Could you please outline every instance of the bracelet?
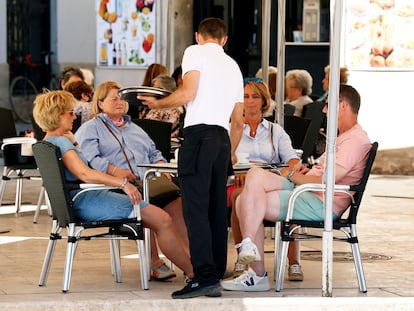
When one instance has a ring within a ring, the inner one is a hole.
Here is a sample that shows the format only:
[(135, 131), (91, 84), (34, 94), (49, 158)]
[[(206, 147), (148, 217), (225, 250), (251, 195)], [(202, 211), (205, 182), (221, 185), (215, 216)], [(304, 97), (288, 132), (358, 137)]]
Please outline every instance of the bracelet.
[(114, 175), (117, 168), (115, 165), (110, 175), (114, 176), (116, 175)]
[(79, 147), (79, 144), (76, 140), (74, 143), (73, 141), (73, 146), (77, 147), (78, 145)]
[(295, 173), (295, 172), (293, 169), (291, 172), (290, 170), (286, 177), (287, 179), (288, 180), (293, 183), (293, 181), (291, 179)]
[(127, 184), (128, 183), (128, 179), (126, 178), (125, 177), (122, 183), (119, 188), (119, 189), (123, 190)]

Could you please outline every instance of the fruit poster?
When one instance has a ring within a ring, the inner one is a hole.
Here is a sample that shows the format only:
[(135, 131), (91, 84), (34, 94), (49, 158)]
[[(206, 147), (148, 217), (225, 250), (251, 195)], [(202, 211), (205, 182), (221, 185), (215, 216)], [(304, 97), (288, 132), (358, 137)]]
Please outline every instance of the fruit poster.
[(362, 69), (367, 68), (393, 68), (394, 70), (398, 68), (414, 68), (414, 0), (348, 0), (346, 3), (346, 27), (345, 31), (346, 37), (345, 43), (346, 51), (346, 60), (348, 68)]
[(146, 67), (155, 62), (155, 50), (156, 46), (155, 41), (156, 31), (155, 0), (97, 0), (97, 66), (120, 67), (124, 66), (137, 67)]

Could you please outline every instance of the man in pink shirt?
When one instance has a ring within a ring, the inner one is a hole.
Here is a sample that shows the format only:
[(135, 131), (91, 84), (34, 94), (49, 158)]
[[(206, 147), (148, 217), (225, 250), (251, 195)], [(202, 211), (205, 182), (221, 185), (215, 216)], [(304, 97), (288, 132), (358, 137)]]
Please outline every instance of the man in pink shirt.
[[(286, 214), (288, 199), (295, 186), (307, 183), (323, 183), (325, 171), (325, 153), (320, 158), (318, 164), (314, 166), (310, 170), (302, 166), (295, 169), (282, 171), (281, 176), (259, 168), (251, 168), (247, 174), (244, 189), (237, 200), (235, 209), (239, 222), (243, 240), (237, 247), (240, 247), (239, 261), (250, 265), (249, 269), (236, 279), (221, 282), (223, 289), (239, 291), (264, 291), (270, 288), (268, 278), (264, 266), (264, 235), (263, 220), (275, 221), (284, 219)], [(368, 153), (371, 147), (371, 143), (366, 133), (358, 123), (358, 113), (360, 106), (360, 96), (354, 88), (348, 85), (340, 85), (338, 113), (338, 134), (336, 148), (335, 184), (357, 184), (362, 177)], [(293, 219), (310, 220), (324, 220), (323, 192), (303, 192), (296, 201), (293, 215)], [(333, 219), (338, 219), (350, 204), (350, 197), (343, 194), (335, 193), (333, 205)], [(327, 103), (323, 110), (326, 114), (328, 110)]]

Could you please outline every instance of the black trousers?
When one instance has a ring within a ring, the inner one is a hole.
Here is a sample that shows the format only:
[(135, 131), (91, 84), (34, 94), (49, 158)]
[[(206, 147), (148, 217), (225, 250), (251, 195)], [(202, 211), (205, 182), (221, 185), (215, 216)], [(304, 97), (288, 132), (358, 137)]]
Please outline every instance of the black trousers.
[(203, 282), (215, 282), (222, 278), (226, 268), (227, 260), (227, 235), (228, 231), (227, 216), (227, 195), (226, 188), (228, 164), (230, 160), (230, 142), (227, 130), (219, 126), (203, 125), (197, 125), (183, 129), (184, 140), (180, 148), (178, 158), (179, 164), (178, 172), (181, 189), (183, 205), (183, 213), (189, 236), (191, 260), (196, 278)]

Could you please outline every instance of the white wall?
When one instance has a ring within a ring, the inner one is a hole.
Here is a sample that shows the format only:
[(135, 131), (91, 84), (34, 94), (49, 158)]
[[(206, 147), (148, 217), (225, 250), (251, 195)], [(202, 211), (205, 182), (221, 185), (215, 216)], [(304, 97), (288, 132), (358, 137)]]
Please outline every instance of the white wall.
[(361, 106), (359, 116), (359, 122), (367, 132), (372, 141), (379, 141), (379, 149), (389, 149), (410, 147), (414, 146), (414, 138), (412, 134), (414, 131), (414, 99), (413, 95), (414, 83), (414, 71), (352, 71), (351, 69), (350, 74), (349, 84), (355, 87), (361, 95)]
[(58, 59), (58, 63), (95, 63), (96, 21), (95, 1), (91, 0), (77, 0), (61, 1), (57, 1), (57, 37)]

